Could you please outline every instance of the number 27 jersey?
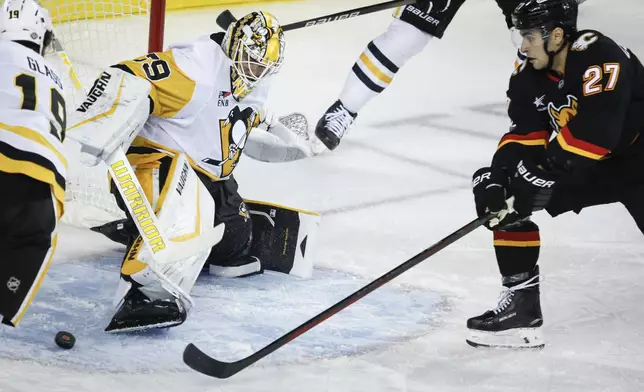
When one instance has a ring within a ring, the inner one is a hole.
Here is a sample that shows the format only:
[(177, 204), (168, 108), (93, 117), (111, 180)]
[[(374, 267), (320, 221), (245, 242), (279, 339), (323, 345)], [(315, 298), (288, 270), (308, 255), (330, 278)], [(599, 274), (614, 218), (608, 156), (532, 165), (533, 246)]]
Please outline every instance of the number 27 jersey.
[(36, 52), (20, 44), (9, 41), (1, 41), (0, 49), (0, 171), (25, 175), (50, 185), (53, 193), (61, 206), (64, 201), (65, 178), (67, 167), (67, 161), (63, 153), (63, 141), (66, 128), (66, 113), (63, 95), (63, 86), (52, 65)]
[(173, 153), (185, 152), (195, 169), (207, 175), (214, 180), (225, 180), (231, 175), (238, 162), (250, 131), (259, 124), (259, 112), (267, 97), (268, 89), (267, 80), (259, 84), (240, 103), (232, 96), (230, 70), (233, 63), (224, 53), (217, 41), (217, 33), (185, 44), (173, 45), (166, 52), (153, 53), (114, 66), (147, 79), (153, 86), (150, 94), (151, 106), (151, 115), (135, 140), (133, 146), (151, 147)]

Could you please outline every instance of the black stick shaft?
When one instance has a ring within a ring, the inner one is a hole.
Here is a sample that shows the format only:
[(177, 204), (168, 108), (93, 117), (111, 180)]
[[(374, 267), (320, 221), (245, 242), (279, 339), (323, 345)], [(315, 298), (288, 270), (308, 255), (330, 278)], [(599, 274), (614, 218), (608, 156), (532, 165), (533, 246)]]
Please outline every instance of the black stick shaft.
[(216, 360), (208, 356), (192, 344), (189, 344), (184, 352), (184, 360), (191, 368), (208, 375), (219, 378), (227, 378), (249, 366), (280, 348), (367, 295), (438, 252), (476, 229), (488, 221), (492, 216), (487, 216), (472, 221), (456, 231), (380, 277), (297, 327), (253, 354), (236, 362), (228, 363)]
[(414, 3), (416, 3), (416, 0), (396, 0), (362, 7), (310, 19), (285, 25), (282, 26), (283, 30), (286, 31), (312, 26), (318, 25), (339, 20), (343, 20), (384, 10)]

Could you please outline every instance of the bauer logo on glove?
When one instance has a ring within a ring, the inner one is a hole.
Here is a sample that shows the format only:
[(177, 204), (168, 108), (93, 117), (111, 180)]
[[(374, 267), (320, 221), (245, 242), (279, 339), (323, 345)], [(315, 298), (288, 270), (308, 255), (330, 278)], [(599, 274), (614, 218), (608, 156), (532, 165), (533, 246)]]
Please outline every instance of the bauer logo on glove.
[(524, 180), (538, 187), (547, 188), (552, 188), (556, 181), (548, 181), (538, 177), (534, 174), (529, 171), (525, 166), (522, 159), (517, 166), (517, 171), (516, 175), (523, 177)]

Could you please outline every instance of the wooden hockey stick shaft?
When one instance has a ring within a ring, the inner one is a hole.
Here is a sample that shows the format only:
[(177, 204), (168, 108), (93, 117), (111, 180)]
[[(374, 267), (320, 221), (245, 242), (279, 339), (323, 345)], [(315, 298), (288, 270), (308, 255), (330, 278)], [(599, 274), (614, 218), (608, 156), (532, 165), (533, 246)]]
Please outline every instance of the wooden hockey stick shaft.
[(405, 272), (476, 229), (491, 219), (493, 215), (489, 215), (473, 220), (456, 231), (380, 277), (302, 324), (251, 355), (235, 362), (222, 362), (207, 355), (193, 344), (189, 344), (184, 351), (183, 360), (188, 366), (197, 371), (215, 378), (228, 378), (244, 369), (277, 350), (321, 323)]
[[(305, 20), (281, 26), (284, 31), (294, 30), (300, 28), (314, 26), (336, 21), (343, 20), (384, 10), (412, 4), (417, 2), (417, 0), (396, 0), (362, 7)], [(216, 21), (219, 26), (223, 29), (226, 30), (230, 24), (237, 20), (229, 10), (224, 10), (218, 17)]]

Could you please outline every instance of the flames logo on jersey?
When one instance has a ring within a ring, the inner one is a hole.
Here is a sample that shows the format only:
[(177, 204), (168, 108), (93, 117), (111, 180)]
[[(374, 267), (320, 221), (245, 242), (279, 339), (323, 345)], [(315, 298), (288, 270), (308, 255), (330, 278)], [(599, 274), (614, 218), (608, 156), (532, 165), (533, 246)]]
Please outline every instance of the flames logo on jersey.
[(577, 115), (578, 111), (578, 99), (572, 95), (567, 95), (568, 102), (560, 107), (556, 107), (551, 101), (548, 105), (548, 112), (554, 127), (558, 132), (567, 125), (569, 121)]
[(590, 33), (585, 33), (580, 36), (571, 46), (571, 51), (583, 51), (587, 50), (589, 46), (598, 41), (599, 37), (595, 33), (589, 32)]

